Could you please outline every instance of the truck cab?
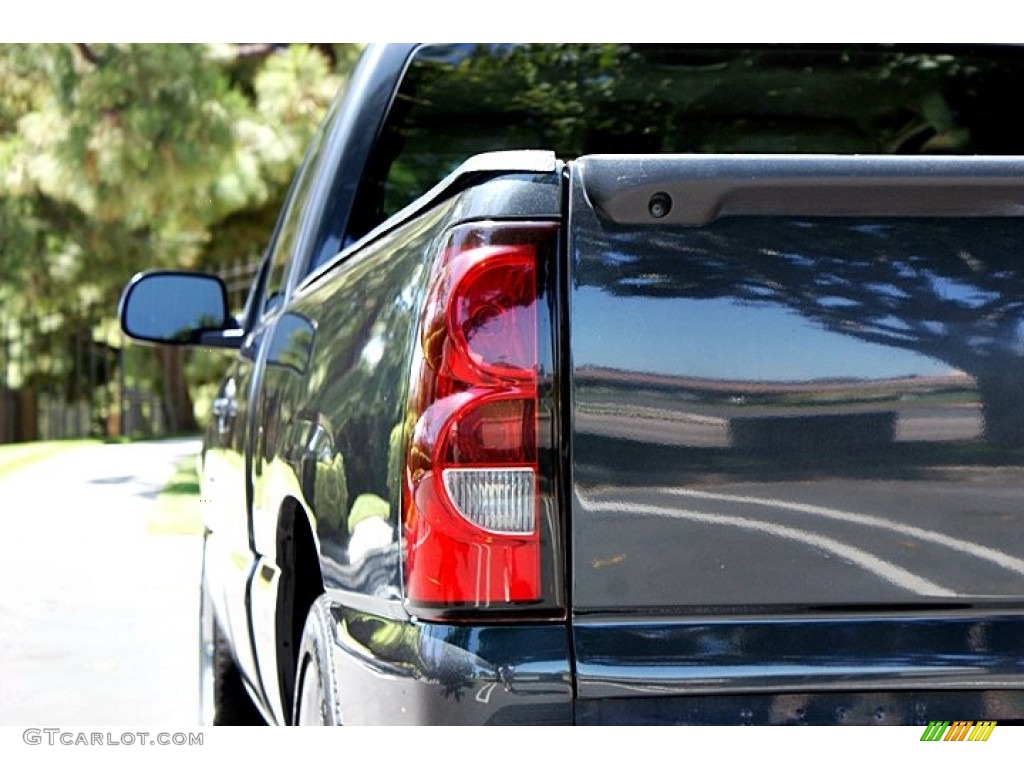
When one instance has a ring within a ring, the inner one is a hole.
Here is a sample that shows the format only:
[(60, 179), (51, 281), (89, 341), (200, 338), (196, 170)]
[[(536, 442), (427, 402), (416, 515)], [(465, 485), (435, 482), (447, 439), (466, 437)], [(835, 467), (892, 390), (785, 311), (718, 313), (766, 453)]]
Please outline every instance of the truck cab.
[(224, 349), (234, 362), (218, 393), (203, 450), (205, 541), (202, 651), (209, 710), (217, 722), (325, 723), (924, 724), (934, 720), (1021, 720), (1024, 702), (1019, 639), (1024, 623), (1023, 503), (1024, 279), (1017, 256), (1024, 211), (1024, 155), (1007, 94), (1024, 69), (1021, 53), (1007, 46), (437, 46), (372, 47), (329, 113), (299, 170), (241, 321), (233, 320), (215, 276), (138, 275), (122, 297), (122, 327), (139, 341)]

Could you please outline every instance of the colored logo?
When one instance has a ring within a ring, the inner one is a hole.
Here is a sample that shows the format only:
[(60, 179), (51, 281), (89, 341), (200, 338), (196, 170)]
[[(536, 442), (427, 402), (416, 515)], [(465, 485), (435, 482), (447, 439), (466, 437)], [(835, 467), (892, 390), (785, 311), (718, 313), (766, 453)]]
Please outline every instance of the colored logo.
[(921, 737), (920, 741), (987, 741), (998, 721), (930, 721)]

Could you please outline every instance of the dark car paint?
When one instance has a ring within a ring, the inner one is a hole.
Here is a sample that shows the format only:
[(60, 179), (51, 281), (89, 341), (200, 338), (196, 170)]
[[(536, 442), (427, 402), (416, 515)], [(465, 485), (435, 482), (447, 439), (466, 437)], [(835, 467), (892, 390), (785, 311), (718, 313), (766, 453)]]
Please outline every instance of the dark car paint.
[(962, 722), (964, 712), (971, 713), (972, 718), (1004, 724), (1020, 718), (1020, 692), (1010, 690), (916, 690), (892, 692), (851, 690), (842, 692), (780, 693), (759, 695), (681, 696), (666, 698), (620, 698), (578, 701), (575, 710), (575, 725), (715, 725), (738, 726), (783, 725), (867, 726), (884, 725), (925, 726), (932, 722)]
[[(717, 594), (717, 605), (683, 598), (665, 573), (637, 567), (642, 551), (620, 552), (638, 532), (617, 511), (628, 506), (641, 511), (642, 539), (666, 558), (679, 543), (678, 533), (645, 512), (660, 501), (643, 498), (652, 483), (698, 491), (710, 473), (693, 485), (678, 479), (685, 452), (648, 439), (634, 417), (649, 407), (650, 371), (621, 359), (614, 370), (612, 415), (632, 422), (630, 435), (600, 435), (582, 426), (581, 412), (609, 410), (597, 391), (610, 383), (597, 377), (575, 336), (599, 327), (607, 309), (587, 302), (583, 287), (610, 293), (623, 252), (609, 244), (608, 232), (629, 236), (621, 223), (584, 226), (600, 234), (577, 251), (568, 241), (554, 272), (560, 289), (550, 297), (550, 333), (558, 365), (549, 380), (561, 410), (559, 452), (552, 460), (563, 510), (572, 509), (566, 602), (576, 609), (570, 619), (514, 625), (425, 621), (412, 618), (403, 606), (399, 551), (401, 444), (416, 312), (432, 251), (444, 229), (466, 220), (560, 220), (569, 184), (555, 163), (466, 172), (354, 244), (346, 241), (346, 224), (365, 161), (413, 46), (373, 48), (351, 80), (346, 107), (335, 106), (305, 172), (312, 174), (308, 202), (296, 213), (283, 296), (268, 311), (250, 310), (247, 339), (218, 398), (223, 405), (206, 439), (206, 493), (211, 598), (248, 684), (268, 720), (288, 723), (290, 686), (281, 671), (295, 650), (279, 619), (289, 604), (289, 539), (296, 520), (305, 520), (316, 538), (319, 572), (333, 619), (330, 641), (344, 722), (417, 723), (779, 723), (924, 722), (936, 718), (1024, 719), (1019, 658), (1013, 650), (1021, 619), (1018, 604), (895, 606), (885, 594), (866, 605), (751, 605), (748, 593), (730, 602), (728, 583)], [(888, 428), (884, 414), (878, 423), (817, 422), (809, 434), (864, 432), (870, 436)], [(806, 576), (794, 585), (795, 602), (812, 599), (815, 577)], [(621, 314), (617, 322), (645, 327), (642, 315)], [(574, 228), (588, 206), (574, 197)], [(636, 207), (641, 216), (651, 197), (643, 194)], [(676, 330), (649, 326), (654, 338)], [(967, 591), (996, 581), (989, 573)], [(689, 570), (718, 577), (695, 562)]]
[[(572, 405), (574, 666), (580, 722), (924, 722), (942, 717), (1024, 719), (1020, 638), (1024, 623), (1024, 548), (1020, 450), (998, 445), (991, 421), (1013, 401), (982, 391), (989, 359), (1016, 380), (1013, 341), (969, 310), (973, 274), (991, 312), (1019, 301), (1020, 186), (995, 158), (949, 160), (938, 178), (930, 162), (904, 158), (830, 159), (804, 158), (763, 159), (764, 173), (752, 173), (752, 159), (703, 157), (585, 158), (571, 163), (569, 326), (573, 363)], [(697, 180), (687, 205), (702, 212), (667, 228), (648, 208), (648, 200), (665, 190), (682, 200), (688, 173)], [(772, 217), (744, 201), (744, 189), (772, 188), (774, 166), (785, 167), (794, 194), (760, 198), (776, 208)], [(873, 327), (870, 309), (853, 312), (857, 302), (882, 302), (897, 320), (876, 320), (891, 336)], [(860, 194), (874, 183), (889, 194)], [(873, 164), (889, 178), (870, 177)]]
[(437, 724), (441, 725), (530, 724), (568, 725), (573, 723), (573, 693), (567, 630), (563, 624), (459, 625), (410, 622), (338, 606), (333, 611), (337, 633), (332, 646), (339, 688), (340, 708), (346, 722), (353, 724)]
[[(732, 694), (757, 688), (811, 696), (818, 691), (880, 691), (895, 699), (898, 692), (932, 688), (1019, 688), (1024, 682), (1024, 671), (1019, 658), (1019, 640), (1024, 623), (1020, 616), (979, 614), (967, 611), (963, 615), (929, 616), (870, 616), (859, 618), (823, 614), (810, 618), (772, 616), (621, 619), (607, 618), (578, 619), (574, 632), (580, 699), (612, 699), (645, 696)], [(1016, 707), (1022, 707), (1022, 694), (1016, 693)]]
[[(459, 222), (487, 219), (511, 220), (557, 218), (561, 195), (558, 173), (535, 175), (511, 173), (478, 183), (398, 222), (364, 240), (312, 277), (266, 324), (256, 365), (263, 371), (251, 418), (252, 548), (244, 560), (237, 548), (230, 559), (240, 569), (226, 579), (236, 592), (247, 587), (253, 661), (241, 650), (238, 661), (275, 721), (286, 723), (288, 708), (277, 680), (280, 655), (293, 652), (276, 630), (275, 616), (281, 609), (281, 539), (290, 515), (305, 515), (316, 538), (324, 590), (336, 605), (358, 606), (383, 621), (400, 619), (413, 629), (402, 605), (399, 552), (401, 450), (405, 434), (406, 391), (416, 335), (414, 329), (429, 264), (444, 230)], [(560, 658), (544, 660), (557, 666), (561, 692), (556, 697), (565, 708), (571, 698), (567, 682), (568, 656), (567, 628), (562, 624)], [(358, 720), (362, 689), (341, 684), (343, 712)], [(489, 718), (502, 718), (497, 706), (524, 707), (504, 693), (485, 706)], [(439, 672), (424, 669), (402, 685), (422, 686)], [(433, 706), (423, 701), (421, 709), (408, 709), (408, 718), (424, 720)], [(453, 695), (428, 685), (417, 696)], [(476, 686), (484, 674), (476, 664), (470, 672)], [(528, 700), (551, 706), (552, 694)], [(210, 538), (215, 548), (222, 531), (211, 528)], [(512, 661), (483, 669), (503, 668), (509, 678)], [(241, 530), (235, 526), (234, 540), (241, 541)], [(339, 672), (344, 675), (350, 664), (340, 664)], [(517, 717), (528, 719), (528, 706)]]
[[(287, 722), (290, 705), (278, 682), (276, 622), (265, 625), (252, 621), (255, 614), (263, 621), (276, 609), (278, 574), (272, 566), (261, 570), (252, 513), (254, 501), (253, 456), (250, 445), (263, 434), (252, 437), (256, 415), (250, 406), (262, 383), (260, 359), (268, 333), (273, 334), (281, 309), (306, 271), (314, 248), (332, 247), (340, 251), (341, 237), (365, 163), (413, 46), (379, 46), (367, 52), (351, 79), (346, 94), (339, 94), (307, 152), (274, 233), (268, 255), (246, 309), (246, 337), (233, 366), (218, 393), (222, 413), (216, 414), (204, 442), (204, 492), (210, 499), (204, 510), (210, 560), (216, 563), (208, 569), (214, 609), (225, 635), (229, 638), (244, 679), (266, 715), (277, 722)], [(264, 311), (263, 300), (272, 258), (287, 264), (280, 300)], [(273, 559), (276, 554), (276, 530), (272, 544), (263, 546)], [(256, 663), (260, 657), (270, 666), (261, 670)], [(295, 201), (299, 187), (303, 187), (303, 200)]]

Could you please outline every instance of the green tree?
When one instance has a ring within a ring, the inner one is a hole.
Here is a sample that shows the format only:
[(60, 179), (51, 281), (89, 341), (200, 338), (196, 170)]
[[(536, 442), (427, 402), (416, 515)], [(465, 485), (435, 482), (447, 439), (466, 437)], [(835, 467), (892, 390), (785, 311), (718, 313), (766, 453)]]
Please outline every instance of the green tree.
[[(358, 46), (260, 45), (77, 45), (0, 45), (0, 271), (0, 305), (9, 325), (28, 312), (64, 315), (82, 305), (103, 302), (112, 318), (120, 288), (135, 271), (153, 267), (221, 269), (226, 259), (255, 258), (264, 247), (287, 184), (320, 117), (355, 62)], [(153, 367), (154, 383), (162, 387), (165, 414), (172, 430), (196, 427), (179, 353), (157, 352)]]

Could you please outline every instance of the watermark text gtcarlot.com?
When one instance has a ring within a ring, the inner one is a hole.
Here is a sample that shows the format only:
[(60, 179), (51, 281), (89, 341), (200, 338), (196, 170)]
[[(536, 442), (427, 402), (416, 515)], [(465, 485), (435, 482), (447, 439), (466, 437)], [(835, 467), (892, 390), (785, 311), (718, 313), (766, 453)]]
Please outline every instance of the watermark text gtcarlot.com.
[(203, 734), (199, 732), (163, 732), (129, 731), (120, 732), (106, 731), (79, 731), (56, 728), (28, 728), (23, 733), (22, 738), (27, 745), (76, 746), (203, 746)]

